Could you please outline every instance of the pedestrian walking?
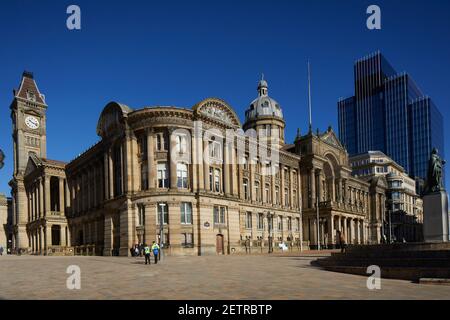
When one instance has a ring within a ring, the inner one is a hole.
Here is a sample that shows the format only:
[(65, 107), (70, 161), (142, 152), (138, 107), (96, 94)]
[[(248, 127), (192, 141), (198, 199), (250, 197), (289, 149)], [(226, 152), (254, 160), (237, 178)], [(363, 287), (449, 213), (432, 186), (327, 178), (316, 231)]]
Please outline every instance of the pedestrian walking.
[(145, 259), (145, 263), (147, 266), (147, 262), (150, 266), (151, 262), (150, 257), (150, 253), (151, 251), (149, 246), (145, 244), (144, 251)]
[(340, 239), (340, 241), (341, 253), (347, 252), (346, 251), (346, 242), (345, 235), (344, 231), (340, 231), (339, 235)]
[(154, 241), (153, 240), (152, 248), (151, 248), (153, 252), (154, 257), (154, 261), (156, 265), (157, 264), (159, 252), (160, 248), (158, 244)]
[(3, 254), (4, 249), (3, 246), (0, 246), (0, 256), (4, 255)]

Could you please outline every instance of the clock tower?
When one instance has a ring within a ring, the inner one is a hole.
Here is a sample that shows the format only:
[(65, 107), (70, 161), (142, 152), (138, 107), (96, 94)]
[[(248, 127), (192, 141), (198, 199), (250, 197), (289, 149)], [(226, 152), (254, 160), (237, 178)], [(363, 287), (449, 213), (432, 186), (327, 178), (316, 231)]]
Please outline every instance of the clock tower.
[(19, 88), (13, 91), (13, 101), (10, 106), (13, 129), (13, 179), (9, 182), (12, 189), (13, 205), (14, 245), (15, 249), (25, 249), (29, 247), (28, 239), (26, 231), (27, 215), (27, 198), (24, 183), (24, 176), (29, 157), (33, 154), (39, 158), (46, 158), (46, 114), (47, 106), (45, 102), (45, 96), (40, 93), (32, 73), (25, 71), (22, 76), (21, 82)]

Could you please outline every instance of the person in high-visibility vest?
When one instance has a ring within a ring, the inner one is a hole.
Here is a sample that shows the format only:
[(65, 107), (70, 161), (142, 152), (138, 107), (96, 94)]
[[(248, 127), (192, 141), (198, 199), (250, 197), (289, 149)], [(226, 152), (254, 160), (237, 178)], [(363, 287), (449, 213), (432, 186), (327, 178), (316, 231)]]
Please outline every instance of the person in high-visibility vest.
[(151, 252), (150, 248), (146, 243), (144, 248), (145, 258), (145, 262), (146, 266), (148, 261), (149, 266), (151, 263), (150, 256), (150, 252)]
[(152, 248), (151, 248), (153, 252), (155, 264), (157, 264), (159, 251), (160, 249), (159, 245), (154, 241), (153, 240)]

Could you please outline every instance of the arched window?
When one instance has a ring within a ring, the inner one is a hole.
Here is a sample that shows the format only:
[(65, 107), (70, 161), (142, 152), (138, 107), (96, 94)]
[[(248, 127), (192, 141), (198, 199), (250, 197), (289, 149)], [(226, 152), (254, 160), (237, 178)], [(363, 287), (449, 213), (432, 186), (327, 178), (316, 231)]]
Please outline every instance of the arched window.
[(188, 168), (187, 164), (182, 163), (178, 163), (177, 166), (177, 187), (180, 188), (188, 188)]
[(167, 188), (169, 187), (168, 174), (167, 166), (167, 162), (162, 162), (157, 164), (157, 168), (158, 186), (160, 188)]

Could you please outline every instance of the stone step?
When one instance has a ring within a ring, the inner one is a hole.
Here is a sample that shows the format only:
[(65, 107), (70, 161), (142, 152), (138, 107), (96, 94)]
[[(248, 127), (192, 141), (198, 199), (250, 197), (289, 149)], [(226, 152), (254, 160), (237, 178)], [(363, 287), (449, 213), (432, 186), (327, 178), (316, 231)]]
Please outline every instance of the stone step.
[(438, 243), (399, 243), (391, 244), (369, 245), (349, 245), (347, 251), (347, 252), (351, 253), (364, 252), (374, 252), (378, 251), (387, 253), (388, 252), (392, 252), (423, 251), (450, 251), (450, 242), (445, 243), (442, 242)]
[(326, 258), (317, 260), (317, 264), (323, 266), (330, 266), (334, 265), (339, 266), (359, 266), (366, 267), (372, 265), (376, 265), (382, 268), (387, 267), (418, 267), (416, 268), (424, 267), (422, 268), (431, 267), (446, 267), (450, 269), (450, 259), (420, 258), (403, 259), (393, 258), (362, 259), (350, 257), (346, 259), (342, 259)]
[(435, 251), (409, 251), (401, 252), (403, 251), (395, 252), (374, 251), (360, 252), (352, 252), (348, 251), (348, 252), (344, 254), (340, 253), (332, 253), (331, 256), (337, 259), (343, 259), (350, 256), (352, 257), (365, 258), (400, 258), (404, 259), (415, 258), (423, 258), (450, 259), (450, 251), (444, 250), (437, 250)]
[(331, 256), (334, 259), (347, 259), (348, 257), (364, 259), (365, 258), (369, 259), (376, 258), (400, 258), (404, 259), (415, 258), (423, 258), (450, 259), (450, 251), (442, 250), (438, 250), (436, 251), (417, 251), (395, 252), (372, 251), (370, 252), (348, 252), (344, 254), (340, 253), (332, 253)]
[[(381, 269), (381, 278), (390, 279), (396, 279), (414, 281), (418, 281), (422, 278), (441, 278), (446, 279), (450, 278), (450, 268), (419, 268), (415, 267), (411, 268), (400, 267), (388, 267)], [(321, 268), (329, 271), (352, 274), (360, 275), (368, 277), (371, 274), (367, 274), (367, 268), (358, 266), (326, 266)]]

